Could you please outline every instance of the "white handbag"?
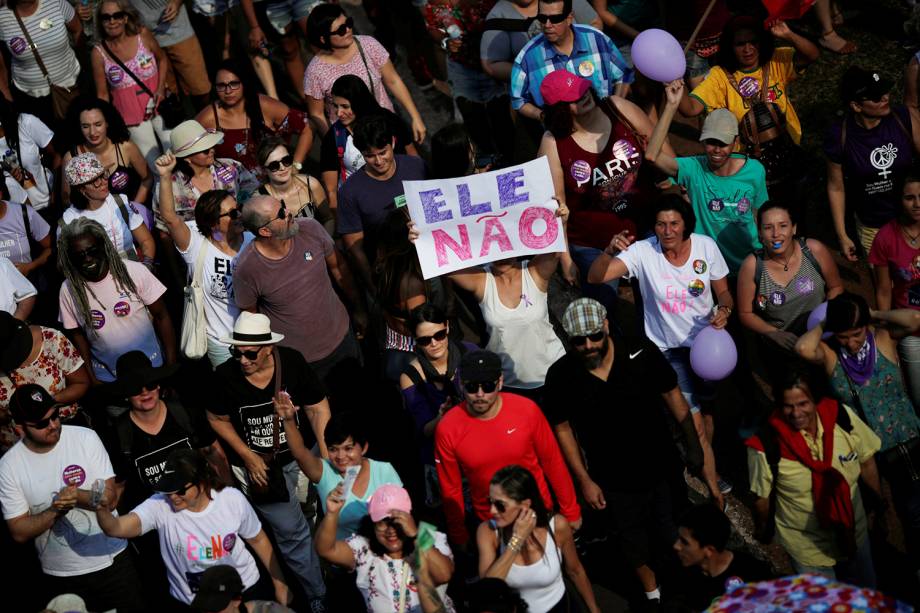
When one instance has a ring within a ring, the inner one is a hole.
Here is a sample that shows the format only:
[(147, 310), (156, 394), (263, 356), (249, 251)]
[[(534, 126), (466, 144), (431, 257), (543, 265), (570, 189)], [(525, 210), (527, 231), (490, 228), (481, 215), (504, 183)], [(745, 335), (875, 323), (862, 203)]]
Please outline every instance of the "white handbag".
[(183, 354), (190, 359), (200, 359), (207, 354), (208, 348), (204, 307), (204, 293), (201, 282), (205, 257), (207, 249), (207, 239), (202, 238), (203, 242), (198, 254), (191, 282), (184, 288), (184, 306), (180, 340), (180, 347)]

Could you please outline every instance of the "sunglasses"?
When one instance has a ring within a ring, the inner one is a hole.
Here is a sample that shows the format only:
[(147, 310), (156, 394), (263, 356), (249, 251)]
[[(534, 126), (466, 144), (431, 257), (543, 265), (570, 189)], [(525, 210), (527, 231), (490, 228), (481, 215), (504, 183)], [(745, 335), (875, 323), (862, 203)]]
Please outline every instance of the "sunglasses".
[(557, 25), (563, 22), (568, 16), (567, 14), (557, 14), (551, 15), (541, 14), (537, 14), (536, 19), (540, 24), (544, 25), (548, 22)]
[(101, 21), (106, 22), (121, 20), (127, 18), (127, 13), (123, 11), (119, 11), (114, 13), (101, 13), (100, 16)]
[(445, 329), (440, 330), (432, 335), (428, 336), (422, 336), (415, 339), (416, 344), (423, 347), (428, 346), (434, 341), (438, 341), (439, 342), (444, 340), (447, 338), (448, 334), (447, 328), (443, 328)]
[(283, 168), (287, 168), (293, 166), (293, 156), (289, 154), (277, 160), (272, 162), (267, 163), (265, 166), (269, 171), (275, 172), (279, 171)]
[(271, 223), (277, 220), (285, 220), (289, 216), (286, 207), (285, 201), (282, 199), (280, 202), (281, 205), (275, 218), (271, 219), (263, 224), (257, 228), (257, 230), (265, 227)]
[(231, 356), (235, 359), (239, 360), (243, 357), (250, 361), (255, 361), (258, 357), (260, 350), (242, 350), (235, 346), (230, 349)]
[(506, 510), (506, 504), (502, 501), (489, 498), (487, 501), (492, 506), (494, 506), (499, 513), (504, 513)]
[(480, 387), (484, 393), (491, 393), (495, 391), (499, 381), (474, 382), (472, 381), (463, 381), (463, 387), (467, 393), (474, 394), (478, 392)]
[(345, 36), (349, 30), (353, 30), (354, 24), (354, 18), (348, 17), (344, 23), (336, 29), (330, 31), (330, 35)]
[(59, 408), (54, 408), (52, 414), (48, 417), (43, 419), (36, 422), (26, 422), (26, 425), (34, 429), (41, 430), (45, 429), (49, 426), (52, 421), (59, 421), (60, 417), (60, 412)]
[(240, 88), (242, 84), (240, 80), (234, 80), (224, 83), (215, 83), (215, 90), (220, 93), (224, 93), (226, 92), (235, 90)]
[(588, 340), (595, 343), (603, 340), (605, 333), (603, 329), (599, 331), (588, 335), (574, 336), (570, 337), (570, 341), (573, 345), (578, 346), (584, 346)]
[(241, 214), (239, 208), (235, 208), (223, 213), (219, 214), (219, 218), (222, 217), (228, 217), (232, 220), (235, 220), (239, 218)]
[(180, 496), (184, 496), (188, 490), (195, 486), (197, 484), (189, 483), (174, 492), (171, 492), (172, 495)]

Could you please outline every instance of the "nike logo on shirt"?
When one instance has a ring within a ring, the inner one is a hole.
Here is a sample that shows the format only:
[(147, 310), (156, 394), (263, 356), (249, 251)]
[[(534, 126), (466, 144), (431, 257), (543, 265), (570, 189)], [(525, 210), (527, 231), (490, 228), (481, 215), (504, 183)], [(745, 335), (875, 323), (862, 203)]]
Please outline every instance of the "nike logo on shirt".
[(505, 432), (509, 435), (512, 434), (518, 428), (512, 428), (510, 429), (509, 429)]
[(641, 349), (637, 351), (637, 352), (629, 354), (629, 358), (630, 360), (633, 359), (641, 353), (645, 349)]

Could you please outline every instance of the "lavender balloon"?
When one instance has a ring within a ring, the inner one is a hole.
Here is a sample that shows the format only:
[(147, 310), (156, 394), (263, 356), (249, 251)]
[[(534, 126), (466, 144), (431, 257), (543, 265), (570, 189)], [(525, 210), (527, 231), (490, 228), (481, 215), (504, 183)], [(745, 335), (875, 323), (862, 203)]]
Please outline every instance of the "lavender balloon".
[[(807, 330), (811, 330), (826, 318), (828, 304), (827, 300), (818, 305), (809, 315), (807, 319)], [(823, 340), (827, 340), (832, 336), (832, 332), (825, 332), (821, 335)]]
[(693, 370), (698, 376), (707, 381), (718, 381), (726, 378), (735, 368), (737, 361), (737, 350), (734, 342), (729, 333), (724, 329), (718, 329), (708, 326), (699, 332), (693, 342), (690, 352), (690, 363)]
[(635, 66), (642, 74), (655, 81), (666, 83), (683, 77), (686, 70), (686, 60), (684, 52), (679, 42), (669, 32), (659, 29), (653, 28), (642, 31), (634, 40), (631, 47), (632, 60)]

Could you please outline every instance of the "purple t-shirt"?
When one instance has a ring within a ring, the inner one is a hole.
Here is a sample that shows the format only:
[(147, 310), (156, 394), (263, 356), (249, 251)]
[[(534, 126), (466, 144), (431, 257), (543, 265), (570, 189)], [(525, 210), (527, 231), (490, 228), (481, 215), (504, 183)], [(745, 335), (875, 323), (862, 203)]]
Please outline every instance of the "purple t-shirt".
[(254, 305), (271, 320), (272, 330), (285, 336), (280, 344), (300, 351), (308, 362), (315, 362), (330, 355), (344, 339), (349, 323), (347, 311), (334, 290), (327, 268), (326, 259), (333, 251), (334, 243), (321, 225), (313, 219), (297, 219), (299, 233), (294, 237), (290, 253), (278, 260), (269, 259), (259, 253), (254, 242), (239, 255), (234, 277), (234, 294), (237, 305), (242, 309)]
[[(842, 165), (847, 203), (864, 226), (879, 228), (897, 216), (901, 208), (901, 186), (914, 158), (910, 116), (904, 106), (892, 107), (892, 112), (873, 129), (862, 128), (850, 115), (832, 125), (824, 145), (825, 153), (830, 161)], [(846, 121), (846, 141), (842, 143), (841, 128)]]

